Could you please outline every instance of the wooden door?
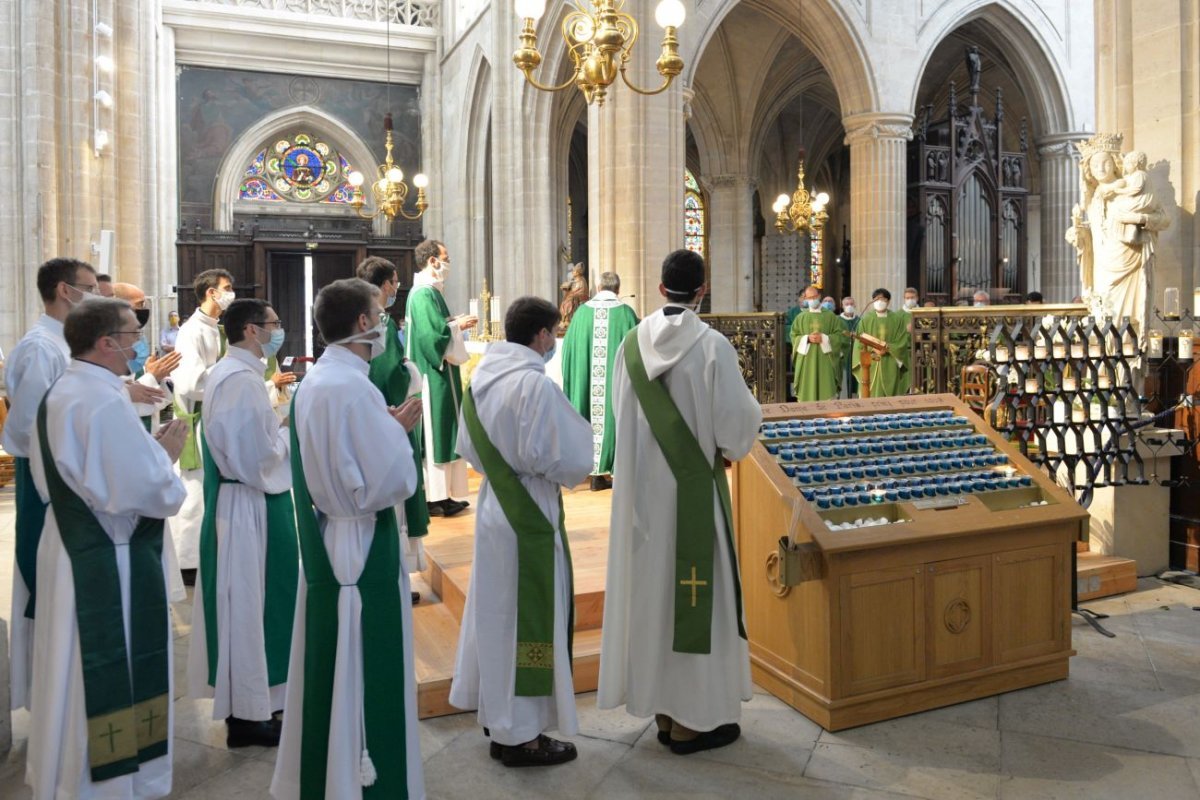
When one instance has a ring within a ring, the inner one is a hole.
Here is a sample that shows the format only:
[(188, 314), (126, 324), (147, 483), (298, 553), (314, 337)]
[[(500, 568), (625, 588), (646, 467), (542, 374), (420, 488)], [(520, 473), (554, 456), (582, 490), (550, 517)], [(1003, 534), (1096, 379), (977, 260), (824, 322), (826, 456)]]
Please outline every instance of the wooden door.
[(991, 644), (991, 563), (987, 556), (930, 563), (926, 568), (927, 644), (927, 677), (931, 679), (981, 669), (990, 664)]
[(1010, 662), (1061, 651), (1067, 648), (1070, 599), (1068, 581), (1069, 553), (1066, 545), (1046, 545), (993, 555), (992, 572), (992, 607), (994, 611), (994, 650), (996, 663)]
[(267, 265), (268, 299), (283, 322), (286, 335), (285, 342), (279, 353), (280, 358), (304, 356), (306, 347), (305, 324), (305, 254), (301, 252), (287, 252), (269, 251), (267, 255)]
[(858, 573), (842, 577), (840, 591), (842, 696), (855, 695), (921, 681), (925, 671), (925, 598), (923, 565)]

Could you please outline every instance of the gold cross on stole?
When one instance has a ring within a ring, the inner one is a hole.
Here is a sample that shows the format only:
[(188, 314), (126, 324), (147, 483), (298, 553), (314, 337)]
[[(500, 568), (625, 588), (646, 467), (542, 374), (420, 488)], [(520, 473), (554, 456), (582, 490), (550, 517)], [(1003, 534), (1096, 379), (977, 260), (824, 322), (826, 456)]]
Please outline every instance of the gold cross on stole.
[(697, 607), (697, 588), (700, 586), (707, 586), (709, 582), (702, 580), (697, 580), (697, 570), (694, 564), (691, 568), (691, 579), (679, 581), (681, 585), (690, 586), (691, 590), (691, 607)]

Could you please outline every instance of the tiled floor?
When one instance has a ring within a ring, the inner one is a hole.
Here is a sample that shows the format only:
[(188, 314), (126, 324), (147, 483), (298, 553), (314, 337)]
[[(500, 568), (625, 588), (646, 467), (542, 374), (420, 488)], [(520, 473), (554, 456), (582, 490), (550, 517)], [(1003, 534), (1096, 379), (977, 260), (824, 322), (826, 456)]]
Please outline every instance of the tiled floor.
[[(1144, 579), (1133, 595), (1087, 604), (1113, 616), (1106, 622), (1118, 637), (1106, 640), (1080, 621), (1074, 624), (1075, 657), (1070, 680), (834, 734), (827, 733), (768, 694), (758, 694), (744, 711), (742, 740), (727, 748), (684, 758), (671, 755), (656, 742), (649, 722), (596, 709), (593, 695), (580, 695), (579, 760), (548, 770), (507, 770), (487, 756), (486, 742), (468, 714), (421, 722), (426, 782), (429, 798), (728, 798), (830, 800), (837, 798), (1079, 798), (1083, 800), (1188, 800), (1200, 798), (1200, 610), (1200, 591)], [(186, 699), (176, 678), (175, 798), (224, 800), (266, 798), (275, 752), (260, 748), (226, 751), (222, 724), (209, 721), (209, 702)], [(32, 796), (22, 780), (28, 715), (14, 716), (14, 749), (0, 760), (0, 798), (15, 800)], [(9, 489), (0, 498), (0, 607), (7, 611), (12, 567), (12, 516)], [(177, 677), (183, 675), (190, 608), (181, 605), (176, 650)]]

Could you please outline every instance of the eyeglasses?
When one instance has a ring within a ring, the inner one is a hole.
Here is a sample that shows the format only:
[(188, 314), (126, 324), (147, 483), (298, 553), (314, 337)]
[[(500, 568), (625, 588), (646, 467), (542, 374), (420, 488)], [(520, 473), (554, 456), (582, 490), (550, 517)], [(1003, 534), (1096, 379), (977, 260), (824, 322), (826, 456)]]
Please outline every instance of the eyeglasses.
[(143, 330), (139, 329), (137, 329), (130, 331), (124, 330), (110, 331), (104, 335), (110, 336), (114, 336), (120, 334), (136, 335), (141, 336)]
[(70, 286), (88, 294), (96, 294), (99, 288), (98, 284), (83, 284), (69, 283)]
[(257, 321), (250, 323), (264, 328), (275, 326), (281, 328), (283, 327), (283, 321), (280, 319), (269, 321)]

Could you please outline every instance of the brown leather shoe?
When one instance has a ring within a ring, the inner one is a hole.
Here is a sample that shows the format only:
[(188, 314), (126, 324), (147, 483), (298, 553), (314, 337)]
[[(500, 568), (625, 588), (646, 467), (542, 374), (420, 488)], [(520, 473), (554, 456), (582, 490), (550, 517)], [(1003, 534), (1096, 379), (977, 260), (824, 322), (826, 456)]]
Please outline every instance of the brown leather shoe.
[(501, 762), (507, 767), (546, 766), (561, 764), (574, 760), (577, 756), (577, 750), (573, 743), (557, 740), (543, 734), (538, 737), (538, 749), (532, 749), (522, 746), (501, 746)]

